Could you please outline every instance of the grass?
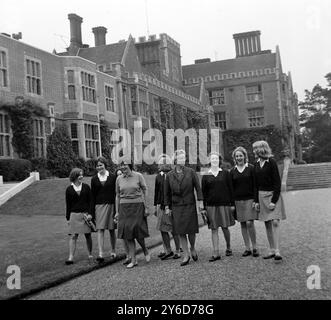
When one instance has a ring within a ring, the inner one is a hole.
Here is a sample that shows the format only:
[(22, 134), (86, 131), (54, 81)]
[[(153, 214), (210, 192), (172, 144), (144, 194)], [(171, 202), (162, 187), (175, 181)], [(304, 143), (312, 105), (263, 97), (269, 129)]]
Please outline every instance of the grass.
[[(65, 218), (65, 190), (69, 183), (68, 179), (51, 179), (36, 182), (12, 198), (0, 208), (0, 250), (1, 254), (0, 269), (6, 271), (9, 265), (17, 265), (21, 268), (22, 276), (22, 290), (7, 290), (6, 283), (8, 275), (2, 272), (0, 276), (0, 299), (6, 298), (70, 277), (73, 273), (78, 274), (95, 267), (95, 262), (88, 261), (84, 236), (79, 236), (75, 259), (76, 263), (70, 267), (64, 265), (68, 252), (67, 224)], [(150, 237), (145, 240), (149, 247), (160, 239), (160, 233), (156, 229), (156, 217), (149, 215), (148, 222)], [(149, 192), (147, 201), (149, 205), (153, 205), (155, 175), (145, 176)], [(93, 232), (93, 255), (97, 257), (97, 243), (96, 234)], [(124, 252), (121, 241), (117, 241), (118, 253), (123, 254)], [(105, 245), (105, 250), (110, 252), (109, 238), (106, 234)], [(85, 182), (90, 184), (90, 178), (86, 178)]]

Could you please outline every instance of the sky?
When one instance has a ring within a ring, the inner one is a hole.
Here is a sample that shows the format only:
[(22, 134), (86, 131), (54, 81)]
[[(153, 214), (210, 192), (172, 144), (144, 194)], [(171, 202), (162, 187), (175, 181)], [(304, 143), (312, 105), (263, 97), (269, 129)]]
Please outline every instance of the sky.
[(195, 59), (208, 58), (212, 61), (235, 58), (234, 33), (261, 30), (261, 49), (274, 51), (279, 45), (284, 73), (291, 72), (294, 89), (297, 93), (300, 100), (304, 99), (304, 89), (311, 90), (316, 83), (326, 87), (325, 75), (331, 71), (331, 4), (331, 0), (186, 0), (59, 0), (55, 1), (35, 0), (12, 0), (2, 2), (0, 12), (0, 31), (11, 34), (21, 32), (23, 37), (21, 41), (49, 52), (53, 51), (62, 52), (70, 43), (69, 13), (75, 13), (83, 18), (82, 29), (83, 43), (94, 46), (93, 26), (105, 26), (108, 30), (106, 37), (107, 43), (114, 43), (128, 38), (130, 34), (137, 39), (141, 36), (166, 33), (181, 44), (182, 65), (193, 64)]

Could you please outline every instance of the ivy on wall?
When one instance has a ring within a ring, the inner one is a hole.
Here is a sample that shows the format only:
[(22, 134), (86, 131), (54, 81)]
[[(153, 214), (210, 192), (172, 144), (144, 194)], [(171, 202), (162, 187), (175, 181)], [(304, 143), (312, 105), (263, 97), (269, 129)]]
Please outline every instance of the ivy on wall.
[(12, 139), (12, 145), (19, 158), (28, 159), (33, 158), (33, 117), (45, 117), (46, 115), (44, 110), (39, 105), (35, 104), (28, 100), (23, 100), (19, 103), (14, 104), (6, 103), (0, 105), (0, 109), (5, 110), (9, 115), (11, 122), (11, 127), (13, 136)]
[(281, 130), (272, 125), (260, 128), (239, 129), (233, 130), (227, 130), (223, 132), (224, 152), (224, 157), (226, 161), (232, 162), (232, 153), (235, 148), (239, 146), (244, 147), (247, 151), (249, 158), (250, 163), (254, 162), (254, 156), (252, 150), (252, 145), (255, 141), (262, 140), (267, 141), (272, 150), (272, 152), (276, 161), (282, 160), (284, 154), (283, 143), (283, 139), (282, 135)]

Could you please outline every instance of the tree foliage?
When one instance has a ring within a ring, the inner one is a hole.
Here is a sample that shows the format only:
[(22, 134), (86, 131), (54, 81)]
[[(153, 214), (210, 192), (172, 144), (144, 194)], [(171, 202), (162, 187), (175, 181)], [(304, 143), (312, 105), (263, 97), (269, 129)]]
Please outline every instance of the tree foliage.
[(8, 112), (11, 121), (12, 137), (12, 145), (19, 158), (26, 159), (33, 159), (33, 117), (41, 117), (45, 116), (45, 112), (39, 105), (35, 104), (28, 100), (24, 100), (19, 104), (5, 104), (0, 106), (3, 109)]
[(331, 161), (331, 142), (330, 138), (331, 134), (331, 73), (328, 73), (325, 77), (327, 81), (327, 88), (324, 88), (318, 84), (314, 86), (313, 91), (305, 90), (305, 100), (299, 103), (299, 107), (301, 111), (300, 120), (300, 126), (302, 127), (303, 147), (303, 157), (306, 162), (326, 162)]
[(68, 176), (72, 168), (76, 166), (77, 159), (75, 154), (72, 148), (71, 139), (69, 135), (68, 130), (66, 126), (62, 125), (55, 128), (53, 132), (49, 137), (47, 147), (47, 158), (48, 168), (52, 173), (54, 175), (61, 178)]

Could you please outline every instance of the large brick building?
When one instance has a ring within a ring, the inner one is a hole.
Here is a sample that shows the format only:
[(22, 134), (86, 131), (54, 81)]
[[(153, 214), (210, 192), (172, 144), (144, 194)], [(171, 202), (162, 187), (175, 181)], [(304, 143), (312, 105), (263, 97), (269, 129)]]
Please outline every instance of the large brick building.
[[(100, 120), (103, 119), (111, 129), (122, 128), (133, 130), (134, 120), (141, 120), (143, 129), (150, 128), (153, 124), (166, 122), (169, 127), (175, 127), (178, 110), (185, 115), (189, 110), (206, 113), (208, 121), (208, 128), (216, 126), (222, 131), (227, 129), (254, 128), (272, 124), (281, 129), (284, 134), (284, 147), (288, 147), (292, 158), (299, 157), (296, 147), (296, 140), (299, 133), (298, 120), (297, 99), (292, 87), (291, 76), (283, 73), (278, 46), (275, 53), (261, 50), (259, 31), (234, 35), (237, 56), (233, 59), (212, 62), (208, 59), (196, 60), (194, 65), (181, 66), (180, 45), (166, 34), (153, 35), (148, 38), (140, 37), (137, 42), (131, 35), (125, 40), (110, 44), (105, 43), (107, 30), (103, 25), (93, 28), (95, 43), (92, 47), (83, 43), (81, 30), (82, 18), (75, 14), (69, 14), (70, 28), (70, 45), (64, 53), (49, 53), (17, 40), (5, 34), (0, 34), (0, 104), (15, 103), (18, 97), (29, 100), (41, 106), (46, 111), (47, 117), (34, 118), (34, 157), (44, 157), (46, 153), (46, 140), (57, 124), (64, 123), (68, 126), (73, 148), (77, 156), (87, 159), (101, 155)], [(10, 158), (17, 157), (11, 145), (12, 134), (9, 117), (4, 110), (0, 108), (0, 158)], [(171, 107), (167, 118), (162, 118), (163, 100)], [(186, 130), (187, 124), (181, 126)]]
[[(127, 128), (132, 130), (135, 120), (141, 119), (143, 130), (151, 127), (151, 120), (161, 123), (161, 101), (166, 99), (173, 109), (179, 108), (185, 111), (190, 110), (205, 112), (209, 110), (203, 102), (205, 97), (193, 97), (183, 91), (181, 74), (180, 45), (166, 34), (161, 34), (159, 38), (152, 36), (148, 39), (141, 37), (137, 43), (132, 37), (112, 44), (106, 44), (106, 27), (97, 27), (92, 30), (95, 36), (95, 47), (90, 47), (82, 42), (81, 25), (83, 19), (75, 14), (69, 14), (71, 40), (70, 45), (66, 52), (58, 53), (49, 53), (12, 38), (5, 34), (0, 34), (0, 104), (14, 103), (18, 96), (29, 100), (41, 106), (47, 113), (47, 118), (35, 118), (34, 131), (35, 157), (44, 157), (46, 150), (46, 138), (59, 122), (67, 124), (71, 135), (73, 148), (77, 155), (86, 159), (101, 155), (100, 132), (100, 119), (104, 119), (110, 128)], [(17, 157), (11, 145), (12, 133), (10, 127), (10, 119), (4, 110), (0, 110), (0, 158)], [(210, 121), (214, 120), (210, 114)]]
[(209, 96), (209, 101), (215, 112), (215, 123), (221, 130), (263, 127), (269, 125), (273, 125), (281, 130), (283, 134), (283, 146), (289, 150), (291, 159), (301, 157), (299, 138), (298, 107), (297, 95), (293, 90), (291, 75), (283, 72), (280, 53), (278, 45), (275, 52), (268, 50), (261, 50), (260, 31), (254, 31), (232, 35), (235, 41), (236, 57), (232, 59), (211, 62), (209, 58), (196, 60), (195, 64), (183, 66), (183, 80), (186, 92), (194, 94), (203, 82)]

